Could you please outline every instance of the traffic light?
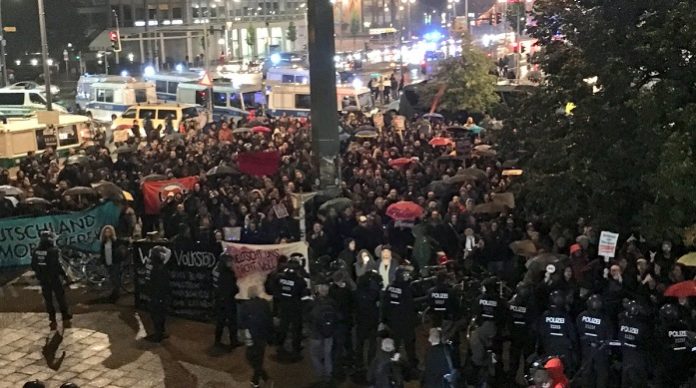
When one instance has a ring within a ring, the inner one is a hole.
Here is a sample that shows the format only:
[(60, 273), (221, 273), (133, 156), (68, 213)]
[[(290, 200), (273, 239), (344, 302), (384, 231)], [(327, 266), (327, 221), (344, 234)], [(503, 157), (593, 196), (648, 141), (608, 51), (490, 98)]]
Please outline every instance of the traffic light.
[(502, 13), (499, 12), (495, 14), (495, 24), (500, 24), (502, 20)]
[(115, 30), (111, 30), (110, 32), (109, 30), (109, 39), (111, 43), (112, 50), (115, 52), (120, 52), (122, 48), (121, 45), (121, 41), (119, 33)]

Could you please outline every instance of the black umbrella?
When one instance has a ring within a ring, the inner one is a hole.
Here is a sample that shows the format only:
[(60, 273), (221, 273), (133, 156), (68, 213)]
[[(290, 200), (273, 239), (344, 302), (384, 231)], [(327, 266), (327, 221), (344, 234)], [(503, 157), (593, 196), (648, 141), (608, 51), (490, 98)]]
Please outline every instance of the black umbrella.
[(112, 182), (106, 181), (102, 181), (97, 183), (92, 184), (92, 186), (103, 198), (108, 199), (118, 200), (123, 199), (123, 189), (117, 185)]
[(87, 156), (83, 155), (75, 155), (68, 157), (65, 164), (68, 165), (81, 164), (87, 164), (89, 163), (89, 159)]
[(24, 191), (19, 188), (13, 186), (7, 185), (3, 185), (1, 186), (0, 187), (0, 192), (2, 192), (7, 196), (19, 196), (24, 194)]
[(65, 191), (63, 194), (65, 196), (69, 195), (70, 196), (76, 196), (93, 195), (97, 195), (97, 191), (94, 189), (90, 187), (82, 186), (76, 186)]
[(142, 183), (144, 182), (151, 181), (166, 180), (168, 179), (167, 176), (159, 174), (151, 174), (141, 178), (140, 182)]
[(132, 147), (125, 145), (118, 147), (115, 152), (118, 154), (126, 154), (134, 152), (134, 150)]
[(234, 175), (240, 175), (239, 171), (233, 167), (225, 165), (221, 165), (213, 167), (205, 174), (209, 177), (216, 177)]
[(31, 197), (22, 202), (27, 205), (38, 206), (47, 206), (51, 204), (51, 202), (44, 198), (38, 197)]

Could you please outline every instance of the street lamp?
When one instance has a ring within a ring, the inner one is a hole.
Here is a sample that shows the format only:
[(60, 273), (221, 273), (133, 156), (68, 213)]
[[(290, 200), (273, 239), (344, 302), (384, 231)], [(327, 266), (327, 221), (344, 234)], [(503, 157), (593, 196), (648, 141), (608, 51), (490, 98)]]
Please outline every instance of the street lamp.
[(42, 57), (44, 73), (45, 91), (48, 111), (52, 111), (52, 107), (51, 80), (48, 59), (48, 49), (45, 17), (44, 0), (38, 0), (38, 8), (40, 29), (42, 52)]
[(5, 50), (4, 27), (2, 21), (2, 0), (0, 0), (0, 67), (2, 67), (2, 86), (8, 86), (8, 76), (7, 71)]

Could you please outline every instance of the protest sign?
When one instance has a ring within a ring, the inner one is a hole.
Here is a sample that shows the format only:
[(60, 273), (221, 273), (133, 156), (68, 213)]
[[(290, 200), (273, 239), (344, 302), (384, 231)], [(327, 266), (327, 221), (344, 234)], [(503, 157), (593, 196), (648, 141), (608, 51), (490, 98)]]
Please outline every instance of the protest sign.
[(31, 217), (4, 219), (0, 226), (0, 267), (26, 265), (30, 263), (31, 252), (39, 243), (41, 231), (46, 230), (52, 230), (57, 236), (57, 243), (59, 247), (68, 246), (93, 252), (98, 253), (100, 249), (99, 236), (102, 228), (106, 225), (117, 225), (120, 212), (119, 208), (111, 201), (100, 206), (85, 211), (63, 214), (38, 217)]
[(189, 319), (201, 321), (207, 321), (212, 318), (214, 311), (214, 280), (216, 276), (218, 256), (200, 245), (182, 244), (141, 240), (133, 244), (133, 257), (135, 269), (135, 304), (137, 308), (146, 309), (150, 299), (147, 291), (146, 276), (151, 267), (149, 252), (155, 246), (160, 245), (169, 248), (172, 253), (170, 259), (166, 264), (169, 274), (171, 297), (169, 312), (173, 315)]
[(619, 234), (606, 231), (601, 231), (600, 238), (598, 248), (598, 255), (607, 258), (612, 258), (615, 256), (615, 252), (618, 240)]
[(166, 199), (169, 194), (174, 195), (178, 193), (185, 194), (191, 190), (198, 181), (198, 177), (192, 176), (183, 178), (159, 181), (147, 181), (142, 184), (142, 190), (146, 214), (151, 215), (158, 214), (162, 204)]
[(237, 278), (237, 284), (240, 291), (237, 296), (237, 299), (248, 299), (247, 292), (250, 287), (257, 286), (263, 297), (269, 297), (263, 292), (267, 275), (277, 268), (278, 258), (282, 255), (288, 257), (294, 254), (300, 254), (305, 258), (304, 263), (305, 268), (308, 272), (308, 247), (306, 242), (300, 242), (285, 244), (263, 245), (259, 245), (228, 243), (224, 242), (223, 245), (224, 251), (230, 256), (233, 263), (233, 268)]

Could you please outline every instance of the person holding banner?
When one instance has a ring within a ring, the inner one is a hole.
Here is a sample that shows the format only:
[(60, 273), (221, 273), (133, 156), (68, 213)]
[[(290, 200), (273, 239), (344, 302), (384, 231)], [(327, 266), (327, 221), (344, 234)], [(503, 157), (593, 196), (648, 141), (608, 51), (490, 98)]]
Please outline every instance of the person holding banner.
[(63, 281), (67, 281), (67, 276), (60, 262), (60, 252), (56, 246), (53, 233), (48, 230), (43, 230), (40, 235), (40, 241), (38, 246), (32, 254), (31, 266), (40, 282), (42, 294), (47, 312), (49, 316), (50, 326), (51, 330), (56, 330), (57, 326), (56, 319), (56, 312), (53, 300), (54, 295), (59, 307), (64, 327), (68, 326), (72, 317), (69, 311), (67, 302), (65, 296)]

